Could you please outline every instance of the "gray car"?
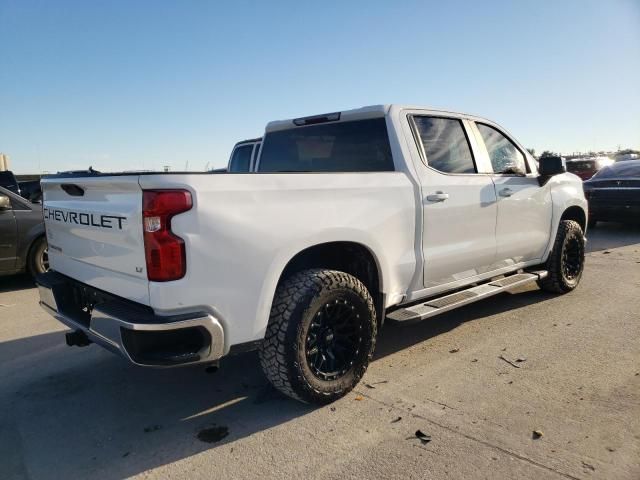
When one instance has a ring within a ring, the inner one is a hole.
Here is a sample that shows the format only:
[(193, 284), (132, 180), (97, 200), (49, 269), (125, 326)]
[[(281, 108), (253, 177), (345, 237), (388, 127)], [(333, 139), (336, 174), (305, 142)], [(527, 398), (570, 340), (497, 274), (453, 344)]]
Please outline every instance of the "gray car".
[(5, 188), (0, 187), (0, 275), (7, 275), (26, 271), (35, 276), (48, 270), (48, 264), (47, 243), (45, 233), (42, 210), (42, 205), (38, 203), (32, 203)]

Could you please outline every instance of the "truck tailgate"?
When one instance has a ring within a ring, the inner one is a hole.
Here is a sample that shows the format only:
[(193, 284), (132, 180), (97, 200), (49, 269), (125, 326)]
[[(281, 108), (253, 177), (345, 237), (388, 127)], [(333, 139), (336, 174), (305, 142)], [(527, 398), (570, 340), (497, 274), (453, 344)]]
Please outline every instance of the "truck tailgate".
[(137, 175), (125, 176), (112, 176), (69, 178), (46, 178), (42, 180), (43, 200), (43, 211), (49, 250), (50, 267), (56, 271), (99, 289), (144, 304), (149, 305), (149, 295), (144, 246), (142, 219), (142, 192)]

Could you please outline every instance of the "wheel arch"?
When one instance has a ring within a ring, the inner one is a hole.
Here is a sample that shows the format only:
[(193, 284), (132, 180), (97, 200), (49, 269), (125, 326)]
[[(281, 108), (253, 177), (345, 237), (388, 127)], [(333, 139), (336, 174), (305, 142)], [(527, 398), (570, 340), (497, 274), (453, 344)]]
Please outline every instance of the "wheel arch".
[(560, 221), (567, 220), (573, 220), (577, 222), (581, 227), (584, 233), (586, 231), (587, 223), (587, 213), (584, 209), (577, 205), (573, 205), (565, 209), (560, 218)]
[(44, 238), (46, 242), (46, 233), (43, 224), (38, 224), (29, 229), (26, 233), (22, 233), (22, 238), (18, 243), (18, 249), (17, 254), (18, 258), (18, 262), (17, 268), (22, 271), (27, 269), (29, 260), (34, 247), (39, 240)]
[(582, 181), (573, 175), (569, 174), (553, 176), (547, 185), (551, 189), (552, 209), (552, 218), (547, 247), (541, 260), (546, 261), (554, 244), (560, 222), (564, 220), (574, 220), (579, 223), (584, 233), (586, 233), (588, 214), (588, 204), (583, 192)]
[(45, 232), (42, 233), (31, 238), (26, 249), (22, 259), (22, 269), (28, 271), (30, 267), (29, 263), (31, 259), (33, 252), (36, 247), (37, 243), (43, 238), (46, 243), (47, 241)]
[(364, 244), (354, 241), (331, 241), (308, 246), (292, 256), (281, 271), (274, 292), (283, 281), (295, 273), (304, 270), (314, 268), (324, 268), (342, 271), (359, 279), (367, 288), (373, 299), (379, 323), (383, 323), (384, 301), (384, 283), (383, 270), (379, 260), (372, 250)]

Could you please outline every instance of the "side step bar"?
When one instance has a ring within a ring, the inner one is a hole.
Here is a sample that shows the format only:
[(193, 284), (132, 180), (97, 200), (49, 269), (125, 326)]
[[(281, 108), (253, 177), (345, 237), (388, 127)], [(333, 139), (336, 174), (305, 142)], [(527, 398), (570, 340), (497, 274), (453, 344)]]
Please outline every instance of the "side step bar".
[(548, 271), (540, 271), (520, 273), (498, 279), (451, 294), (444, 296), (430, 299), (423, 303), (396, 310), (386, 315), (387, 319), (400, 322), (422, 320), (439, 314), (489, 297), (521, 285), (544, 278), (548, 275)]

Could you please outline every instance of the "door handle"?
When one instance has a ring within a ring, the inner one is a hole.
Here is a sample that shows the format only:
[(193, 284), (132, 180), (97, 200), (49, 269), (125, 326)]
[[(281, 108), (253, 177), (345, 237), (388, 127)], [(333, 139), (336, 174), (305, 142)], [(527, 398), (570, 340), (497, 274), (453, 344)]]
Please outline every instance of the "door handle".
[(449, 198), (449, 194), (441, 191), (438, 191), (433, 194), (427, 195), (426, 200), (432, 202), (442, 202)]
[(513, 191), (512, 190), (508, 188), (505, 188), (499, 191), (499, 195), (502, 197), (510, 197), (513, 193)]

